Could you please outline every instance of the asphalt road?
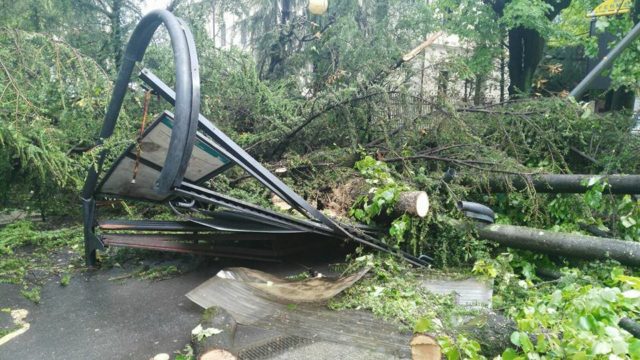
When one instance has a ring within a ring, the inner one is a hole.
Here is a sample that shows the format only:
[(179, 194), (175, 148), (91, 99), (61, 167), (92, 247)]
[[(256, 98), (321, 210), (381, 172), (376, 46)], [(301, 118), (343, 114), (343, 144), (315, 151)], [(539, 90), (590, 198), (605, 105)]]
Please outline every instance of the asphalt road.
[(114, 271), (99, 271), (94, 274), (76, 275), (65, 288), (52, 280), (44, 286), (41, 293), (41, 302), (38, 306), (22, 298), (19, 286), (0, 284), (0, 308), (24, 308), (30, 311), (26, 321), (31, 325), (29, 330), (0, 347), (0, 359), (148, 359), (158, 353), (172, 353), (183, 348), (189, 341), (190, 330), (198, 324), (202, 310), (186, 298), (184, 294), (214, 274), (217, 269), (211, 267), (210, 271), (196, 271), (174, 278), (162, 281), (148, 281), (133, 279), (122, 281), (110, 281)]
[[(191, 330), (198, 324), (203, 310), (183, 296), (189, 291), (215, 274), (224, 266), (244, 266), (256, 268), (281, 276), (300, 273), (305, 268), (293, 262), (286, 264), (228, 262), (209, 262), (188, 273), (167, 280), (157, 281), (142, 280), (131, 277), (115, 281), (110, 279), (126, 274), (124, 270), (117, 268), (75, 274), (67, 287), (61, 287), (56, 279), (49, 280), (42, 288), (40, 305), (34, 304), (21, 295), (19, 286), (0, 283), (0, 308), (25, 309), (29, 311), (26, 321), (30, 324), (29, 330), (0, 346), (0, 360), (60, 359), (69, 360), (106, 359), (136, 359), (147, 360), (160, 353), (167, 353), (174, 359), (174, 352), (181, 350), (189, 343)], [(324, 341), (313, 341), (305, 346), (295, 347), (279, 353), (273, 353), (273, 359), (360, 359), (365, 360), (390, 359), (389, 355), (373, 353), (356, 347)], [(236, 343), (242, 345), (259, 343), (279, 335), (273, 331), (241, 326), (236, 336)], [(327, 262), (314, 264), (314, 268), (324, 272)], [(5, 316), (0, 319), (0, 326), (6, 325), (7, 320)]]

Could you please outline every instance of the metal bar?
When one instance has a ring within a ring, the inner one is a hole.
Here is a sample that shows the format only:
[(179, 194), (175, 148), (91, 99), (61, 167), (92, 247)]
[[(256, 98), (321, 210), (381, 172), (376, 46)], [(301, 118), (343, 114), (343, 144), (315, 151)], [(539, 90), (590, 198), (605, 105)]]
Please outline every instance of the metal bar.
[(592, 69), (582, 81), (570, 92), (570, 96), (576, 99), (580, 98), (601, 72), (610, 67), (613, 63), (620, 55), (640, 34), (640, 23), (637, 23), (627, 34), (602, 60), (598, 65)]
[[(268, 250), (264, 250), (256, 254), (257, 249), (240, 249), (231, 247), (216, 247), (206, 244), (190, 244), (174, 241), (168, 241), (139, 236), (135, 237), (127, 237), (116, 234), (107, 234), (101, 236), (103, 242), (107, 245), (156, 250), (163, 251), (169, 251), (181, 253), (195, 253), (204, 255), (246, 259), (266, 261), (274, 261), (274, 259), (267, 258), (279, 255)], [(252, 252), (254, 254), (247, 254)], [(242, 252), (237, 251), (242, 250)]]
[[(204, 202), (225, 207), (229, 209), (244, 211), (258, 215), (288, 227), (298, 226), (303, 230), (330, 237), (337, 238), (345, 238), (350, 239), (359, 243), (390, 254), (402, 257), (408, 262), (417, 266), (425, 266), (429, 263), (400, 250), (394, 250), (387, 245), (380, 242), (376, 239), (354, 228), (348, 230), (337, 224), (335, 224), (341, 232), (337, 233), (330, 228), (327, 228), (320, 224), (288, 217), (241, 201), (236, 199), (225, 196), (192, 184), (183, 184), (183, 187), (187, 187), (194, 190), (190, 191), (180, 188), (174, 189), (177, 194)], [(356, 235), (350, 231), (358, 232)], [(432, 260), (430, 257), (425, 258)]]
[(164, 241), (173, 241), (192, 242), (196, 241), (213, 242), (235, 242), (239, 241), (246, 242), (259, 242), (279, 240), (303, 240), (303, 236), (309, 234), (288, 234), (284, 234), (261, 233), (196, 233), (198, 234), (183, 233), (102, 233), (102, 237), (113, 239), (114, 236), (124, 240), (129, 239), (147, 238)]
[(268, 220), (272, 223), (278, 224), (285, 227), (299, 230), (315, 232), (328, 235), (335, 235), (331, 230), (319, 224), (288, 217), (227, 196), (215, 192), (207, 189), (201, 188), (195, 185), (185, 183), (180, 187), (175, 190), (176, 194), (202, 202), (220, 206), (234, 210), (248, 212)]
[(116, 230), (139, 231), (161, 231), (182, 232), (205, 231), (210, 229), (206, 227), (189, 221), (165, 221), (143, 220), (110, 220), (106, 221), (101, 221), (98, 225), (101, 230)]

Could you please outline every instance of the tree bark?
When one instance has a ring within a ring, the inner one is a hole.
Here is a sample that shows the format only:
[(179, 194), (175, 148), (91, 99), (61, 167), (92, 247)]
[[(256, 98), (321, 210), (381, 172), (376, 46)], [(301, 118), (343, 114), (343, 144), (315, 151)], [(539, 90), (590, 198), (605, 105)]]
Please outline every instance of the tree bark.
[(425, 191), (409, 191), (400, 193), (399, 197), (394, 206), (394, 212), (401, 215), (406, 214), (423, 218), (427, 215), (429, 208), (429, 199)]
[(123, 49), (122, 26), (122, 20), (123, 0), (113, 0), (111, 13), (110, 17), (111, 29), (111, 45), (116, 69), (119, 69), (121, 62)]
[[(485, 311), (451, 330), (450, 332), (454, 337), (462, 334), (469, 338), (478, 342), (481, 346), (483, 355), (488, 358), (494, 358), (500, 355), (507, 348), (512, 346), (510, 339), (511, 334), (517, 330), (517, 325), (513, 320), (493, 311)], [(418, 333), (411, 339), (412, 360), (441, 360), (441, 350), (433, 335)]]
[(510, 339), (511, 334), (517, 330), (517, 325), (513, 320), (493, 311), (489, 311), (473, 318), (456, 329), (456, 332), (462, 333), (475, 340), (482, 345), (482, 354), (489, 358), (493, 358), (501, 354), (504, 350), (512, 345)]
[(630, 319), (631, 318), (624, 318), (620, 319), (618, 325), (630, 333), (636, 338), (640, 338), (640, 324)]
[[(508, 192), (512, 190), (521, 190), (525, 189), (529, 186), (533, 186), (537, 192), (546, 193), (585, 193), (589, 188), (586, 184), (590, 178), (601, 176), (599, 175), (586, 175), (544, 174), (539, 175), (535, 175), (526, 178), (522, 176), (505, 176), (507, 177), (496, 176), (489, 179), (489, 187), (491, 191), (498, 192)], [(640, 175), (602, 175), (602, 177), (609, 185), (605, 192), (616, 194), (640, 194)]]
[[(509, 29), (508, 36), (509, 59), (508, 64), (510, 83), (508, 90), (511, 96), (519, 94), (529, 94), (532, 86), (533, 76), (539, 63), (542, 58), (545, 41), (543, 37), (535, 30), (522, 27), (518, 27)], [(551, 5), (551, 9), (547, 12), (546, 16), (549, 20), (553, 20), (562, 10), (570, 5), (571, 0), (545, 0), (547, 4)], [(504, 16), (504, 8), (511, 0), (496, 0), (492, 1), (484, 0), (485, 3), (489, 3), (498, 17)]]
[(497, 242), (501, 245), (568, 257), (590, 259), (613, 259), (627, 265), (636, 266), (640, 265), (640, 243), (629, 241), (574, 234), (561, 233), (519, 226), (493, 224), (479, 228), (478, 233), (481, 238)]
[(215, 48), (216, 42), (216, 34), (217, 30), (216, 25), (216, 20), (217, 12), (216, 14), (217, 4), (217, 0), (212, 0), (211, 3), (212, 23), (211, 21), (212, 31), (212, 35), (214, 46)]
[(508, 39), (509, 59), (508, 64), (510, 80), (510, 84), (508, 90), (511, 96), (520, 94), (529, 95), (532, 86), (534, 74), (538, 64), (542, 58), (545, 40), (537, 31), (520, 27), (509, 30)]
[(194, 335), (192, 339), (192, 345), (196, 359), (201, 360), (233, 360), (237, 359), (232, 350), (234, 346), (234, 342), (236, 329), (236, 321), (227, 311), (222, 308), (217, 307), (213, 307), (205, 310), (200, 324), (205, 331), (210, 328), (221, 330), (223, 332), (199, 339)]

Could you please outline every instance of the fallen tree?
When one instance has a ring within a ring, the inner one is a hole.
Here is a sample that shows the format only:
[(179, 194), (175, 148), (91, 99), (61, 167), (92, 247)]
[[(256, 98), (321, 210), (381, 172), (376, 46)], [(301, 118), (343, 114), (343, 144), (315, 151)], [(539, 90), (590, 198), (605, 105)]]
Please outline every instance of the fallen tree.
[(585, 193), (589, 188), (588, 183), (591, 178), (600, 177), (608, 183), (606, 191), (615, 194), (640, 194), (640, 175), (591, 175), (545, 174), (538, 175), (524, 175), (520, 176), (514, 175), (498, 176), (494, 176), (489, 179), (489, 189), (494, 192), (507, 192), (515, 190), (522, 190), (532, 186), (537, 192), (546, 193)]
[(625, 264), (635, 266), (640, 265), (640, 243), (629, 241), (591, 236), (556, 232), (519, 226), (493, 224), (479, 228), (478, 233), (481, 238), (497, 242), (505, 246), (564, 256), (588, 259), (613, 259)]

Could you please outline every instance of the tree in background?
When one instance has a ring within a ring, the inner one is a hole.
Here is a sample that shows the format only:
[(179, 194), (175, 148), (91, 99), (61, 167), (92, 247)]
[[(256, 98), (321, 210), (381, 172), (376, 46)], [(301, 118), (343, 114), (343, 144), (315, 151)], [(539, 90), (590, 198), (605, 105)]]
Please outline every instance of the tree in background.
[(543, 56), (546, 42), (551, 35), (555, 33), (555, 26), (553, 21), (560, 12), (571, 4), (571, 0), (487, 0), (480, 2), (468, 0), (441, 0), (436, 2), (436, 6), (441, 12), (445, 28), (451, 33), (456, 34), (476, 44), (476, 76), (486, 72), (492, 61), (504, 55), (503, 47), (508, 50), (508, 69), (510, 84), (508, 89), (511, 96), (530, 94), (535, 72)]
[[(77, 45), (81, 48), (88, 45), (95, 49), (95, 56), (99, 57), (100, 63), (109, 63), (115, 69), (119, 68), (125, 44), (126, 36), (133, 28), (141, 16), (140, 3), (129, 0), (75, 0), (74, 8), (80, 15), (75, 17), (73, 40), (72, 44), (83, 41)], [(107, 33), (100, 36), (98, 29), (108, 29)], [(95, 38), (96, 34), (100, 37)]]

